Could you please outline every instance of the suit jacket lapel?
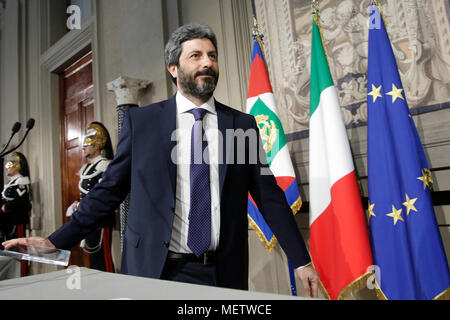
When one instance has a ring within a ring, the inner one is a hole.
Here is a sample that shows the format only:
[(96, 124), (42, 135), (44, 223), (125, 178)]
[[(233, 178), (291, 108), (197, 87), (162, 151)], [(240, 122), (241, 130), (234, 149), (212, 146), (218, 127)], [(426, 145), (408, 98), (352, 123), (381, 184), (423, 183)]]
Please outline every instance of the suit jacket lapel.
[(230, 148), (233, 145), (228, 141), (226, 131), (228, 129), (233, 129), (233, 115), (227, 110), (225, 106), (215, 100), (216, 111), (217, 111), (218, 126), (222, 139), (219, 138), (219, 193), (221, 198), (223, 185), (226, 175), (227, 168), (227, 164), (232, 160), (227, 158), (231, 155)]

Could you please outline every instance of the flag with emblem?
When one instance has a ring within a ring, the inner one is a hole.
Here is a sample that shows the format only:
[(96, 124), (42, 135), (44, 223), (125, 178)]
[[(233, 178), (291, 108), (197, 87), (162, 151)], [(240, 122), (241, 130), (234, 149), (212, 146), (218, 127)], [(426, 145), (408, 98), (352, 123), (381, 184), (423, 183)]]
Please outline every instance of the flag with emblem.
[[(248, 113), (254, 116), (258, 126), (269, 166), (276, 180), (278, 185), (285, 193), (286, 199), (294, 215), (298, 212), (302, 204), (294, 171), (288, 148), (286, 137), (278, 113), (267, 69), (265, 63), (261, 42), (262, 36), (255, 32), (249, 81), (248, 95), (246, 109)], [(276, 245), (276, 238), (264, 219), (256, 204), (249, 193), (248, 202), (248, 214), (249, 224), (256, 232), (268, 251), (270, 251)], [(290, 282), (290, 286), (292, 295), (297, 295), (294, 270), (288, 260), (288, 267)]]
[(432, 175), (420, 139), (408, 106), (396, 62), (379, 6), (372, 4), (371, 8), (373, 20), (369, 27), (368, 95), (367, 99), (368, 111), (368, 180), (370, 224), (374, 262), (378, 270), (378, 294), (381, 299), (428, 299), (449, 298), (450, 277), (448, 264), (431, 200)]
[(310, 251), (313, 263), (319, 275), (326, 296), (331, 299), (345, 299), (365, 285), (369, 274), (368, 270), (372, 264), (372, 257), (365, 215), (362, 204), (350, 147), (336, 92), (330, 71), (321, 34), (318, 16), (314, 14), (312, 33), (310, 122), (309, 137), (309, 156), (310, 216)]
[[(262, 51), (260, 40), (260, 36), (254, 36), (254, 42), (249, 82), (248, 95), (246, 109), (248, 113), (254, 116), (258, 125), (268, 163), (272, 172), (275, 177), (278, 184), (284, 192), (294, 215), (300, 208), (302, 203), (294, 171), (289, 152), (285, 134), (278, 113), (270, 81)], [(266, 247), (270, 251), (276, 243), (276, 238), (263, 218), (250, 194), (249, 193), (248, 206), (248, 216), (251, 227), (255, 230)]]

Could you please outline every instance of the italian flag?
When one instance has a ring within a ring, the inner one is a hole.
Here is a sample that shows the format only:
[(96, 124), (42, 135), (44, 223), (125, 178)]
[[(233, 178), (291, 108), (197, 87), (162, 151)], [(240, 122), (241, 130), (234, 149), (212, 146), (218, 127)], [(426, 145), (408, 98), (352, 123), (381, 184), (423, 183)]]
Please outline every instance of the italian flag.
[[(269, 77), (259, 41), (254, 41), (247, 102), (246, 111), (254, 116), (258, 125), (270, 168), (278, 184), (285, 193), (288, 202), (294, 214), (300, 209), (302, 202), (300, 197), (296, 179), (287, 144), (286, 138), (278, 113)], [(270, 251), (276, 243), (276, 238), (264, 220), (255, 203), (249, 193), (248, 208), (249, 223), (256, 232), (267, 248)]]
[(311, 69), (311, 83), (309, 155), (310, 175), (310, 251), (313, 263), (319, 275), (325, 294), (331, 299), (344, 299), (365, 285), (367, 280), (368, 268), (373, 264), (365, 217), (362, 205), (349, 143), (336, 92), (329, 68), (319, 27), (315, 16), (313, 21), (312, 38)]

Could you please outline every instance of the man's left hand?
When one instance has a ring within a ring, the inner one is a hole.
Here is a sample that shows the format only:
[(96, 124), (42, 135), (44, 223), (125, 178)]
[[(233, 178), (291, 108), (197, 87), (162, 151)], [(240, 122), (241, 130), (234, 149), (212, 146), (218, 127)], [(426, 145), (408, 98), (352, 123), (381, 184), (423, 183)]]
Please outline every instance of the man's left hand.
[(296, 270), (295, 271), (295, 272), (297, 276), (300, 280), (307, 295), (313, 298), (317, 298), (318, 296), (318, 287), (319, 277), (317, 272), (312, 265), (308, 265), (304, 267)]

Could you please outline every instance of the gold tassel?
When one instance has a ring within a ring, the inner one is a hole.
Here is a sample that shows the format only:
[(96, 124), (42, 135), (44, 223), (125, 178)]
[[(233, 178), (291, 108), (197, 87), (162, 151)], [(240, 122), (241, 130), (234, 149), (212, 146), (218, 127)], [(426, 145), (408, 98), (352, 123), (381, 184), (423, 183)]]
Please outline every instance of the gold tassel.
[(433, 300), (450, 300), (450, 285), (448, 288), (434, 298)]

